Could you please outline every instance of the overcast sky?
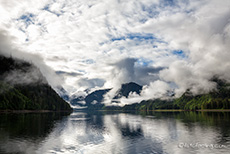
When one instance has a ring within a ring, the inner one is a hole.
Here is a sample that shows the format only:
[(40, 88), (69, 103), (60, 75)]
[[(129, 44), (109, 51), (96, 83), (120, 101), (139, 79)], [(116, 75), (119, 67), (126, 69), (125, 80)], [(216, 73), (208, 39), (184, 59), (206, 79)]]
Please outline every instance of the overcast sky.
[[(8, 39), (0, 45), (8, 52), (16, 52), (36, 54), (40, 58), (62, 78), (58, 81), (70, 94), (89, 88), (97, 89), (104, 88), (119, 87), (121, 83), (126, 83), (132, 81), (142, 85), (146, 85), (145, 89), (142, 93), (147, 98), (152, 97), (154, 93), (161, 94), (170, 89), (175, 89), (177, 94), (179, 95), (189, 88), (194, 94), (208, 92), (216, 87), (210, 80), (214, 75), (227, 80), (230, 79), (230, 0), (86, 0), (9, 0), (0, 0), (0, 17), (1, 40)], [(9, 43), (14, 49), (7, 51)], [(44, 75), (48, 76), (47, 70)], [(47, 80), (51, 82), (53, 78)]]

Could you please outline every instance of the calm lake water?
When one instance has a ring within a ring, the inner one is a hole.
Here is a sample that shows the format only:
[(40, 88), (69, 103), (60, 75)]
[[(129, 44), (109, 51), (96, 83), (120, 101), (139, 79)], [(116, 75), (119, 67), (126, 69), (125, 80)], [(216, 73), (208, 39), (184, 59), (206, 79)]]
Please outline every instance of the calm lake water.
[(97, 112), (93, 113), (77, 112), (71, 114), (63, 113), (22, 113), (0, 114), (0, 153), (3, 154), (13, 153), (18, 154), (57, 154), (61, 153), (70, 154), (149, 154), (183, 154), (187, 153), (214, 154), (218, 154), (229, 153), (230, 149), (230, 112), (158, 112), (135, 114), (137, 113), (123, 113)]

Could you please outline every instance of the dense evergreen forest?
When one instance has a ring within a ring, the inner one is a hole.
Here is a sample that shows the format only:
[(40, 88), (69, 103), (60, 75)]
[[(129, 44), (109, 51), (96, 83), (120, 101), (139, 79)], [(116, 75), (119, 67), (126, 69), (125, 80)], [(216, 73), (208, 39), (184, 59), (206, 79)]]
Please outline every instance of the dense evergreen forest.
[(142, 110), (146, 111), (155, 110), (190, 110), (221, 109), (230, 109), (230, 84), (224, 81), (217, 78), (215, 78), (211, 80), (217, 84), (217, 86), (216, 90), (214, 90), (206, 94), (194, 95), (188, 90), (180, 97), (178, 98), (173, 98), (165, 100), (159, 99), (148, 100), (144, 100), (139, 103), (135, 103), (130, 105), (126, 105), (122, 107), (118, 106), (106, 106), (103, 104), (92, 104), (88, 105), (88, 110), (121, 110), (125, 111), (132, 110)]
[[(55, 111), (68, 110), (72, 110), (69, 104), (59, 97), (59, 95), (50, 87), (41, 73), (38, 68), (34, 66), (34, 65), (24, 61), (16, 59), (4, 57), (5, 56), (0, 56), (0, 110), (51, 110)], [(30, 75), (30, 70), (35, 70), (36, 74)], [(24, 78), (17, 73), (24, 75)], [(15, 77), (10, 75), (16, 74)], [(29, 80), (27, 84), (25, 80)], [(29, 76), (29, 79), (25, 76)]]
[[(147, 110), (145, 111), (154, 110), (177, 109), (182, 110), (194, 110), (215, 109), (230, 109), (230, 84), (222, 80), (216, 78), (212, 80), (217, 83), (217, 89), (207, 94), (196, 95), (196, 96), (192, 95), (188, 89), (181, 97), (175, 99), (165, 100), (158, 99), (152, 100), (143, 100), (142, 102), (133, 104), (131, 105), (126, 105), (123, 107), (119, 109), (124, 110)], [(104, 109), (114, 109), (111, 107), (104, 107)]]

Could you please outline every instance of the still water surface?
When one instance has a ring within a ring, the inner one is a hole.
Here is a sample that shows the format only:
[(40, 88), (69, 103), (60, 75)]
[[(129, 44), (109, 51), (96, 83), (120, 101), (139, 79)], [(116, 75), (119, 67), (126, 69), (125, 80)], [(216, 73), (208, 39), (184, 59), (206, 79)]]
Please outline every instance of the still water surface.
[(218, 154), (229, 153), (230, 149), (230, 112), (158, 112), (135, 114), (137, 113), (112, 113), (98, 112), (92, 113), (78, 112), (74, 112), (69, 115), (65, 113), (34, 113), (0, 114), (0, 154), (57, 154), (61, 153), (68, 154), (149, 154), (183, 154), (187, 153), (214, 154)]

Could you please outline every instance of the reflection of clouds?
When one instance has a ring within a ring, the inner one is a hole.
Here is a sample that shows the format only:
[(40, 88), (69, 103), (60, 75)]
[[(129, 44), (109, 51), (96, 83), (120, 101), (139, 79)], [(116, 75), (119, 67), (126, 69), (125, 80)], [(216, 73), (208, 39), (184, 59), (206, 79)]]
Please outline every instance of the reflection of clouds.
[(45, 153), (50, 151), (49, 150), (49, 149), (53, 149), (56, 153), (81, 153), (85, 153), (89, 147), (96, 144), (100, 144), (103, 140), (103, 138), (102, 134), (97, 132), (96, 130), (88, 128), (86, 124), (88, 120), (87, 115), (84, 113), (73, 113), (64, 123), (60, 123), (52, 133), (47, 138), (46, 142), (41, 146), (40, 150)]
[(0, 153), (1, 149), (9, 153), (17, 153), (17, 152), (33, 154), (33, 153), (44, 154), (50, 153), (81, 154), (101, 154), (120, 153), (124, 154), (143, 153), (175, 153), (179, 154), (190, 153), (227, 153), (229, 149), (219, 149), (199, 148), (201, 149), (193, 148), (180, 148), (177, 146), (181, 143), (193, 144), (197, 143), (204, 144), (218, 144), (218, 139), (221, 131), (214, 127), (207, 126), (197, 122), (195, 123), (187, 122), (171, 117), (165, 117), (158, 118), (154, 116), (150, 116), (144, 117), (144, 116), (121, 113), (122, 114), (108, 114), (104, 115), (90, 114), (76, 112), (65, 118), (61, 121), (57, 122), (51, 133), (44, 139), (39, 139), (34, 140), (30, 139), (10, 139), (5, 132), (5, 136), (0, 134), (4, 138), (5, 144), (0, 143)]
[(150, 138), (145, 138), (143, 135), (143, 130), (142, 125), (143, 119), (142, 117), (138, 115), (122, 114), (118, 114), (110, 117), (114, 118), (113, 119), (114, 124), (117, 128), (122, 136), (123, 148), (123, 153), (162, 153), (162, 150), (161, 143), (157, 142), (154, 138), (153, 140)]
[[(218, 144), (216, 140), (218, 137), (219, 133), (214, 128), (210, 127), (203, 127), (196, 123), (193, 124), (188, 126), (186, 123), (182, 123), (178, 120), (171, 118), (158, 119), (154, 118), (154, 119), (143, 117), (135, 115), (125, 114), (127, 115), (119, 114), (119, 119), (123, 119), (120, 121), (124, 124), (122, 125), (126, 125), (128, 124), (130, 128), (136, 128), (141, 127), (145, 139), (151, 139), (153, 143), (154, 142), (161, 143), (162, 147), (162, 150), (166, 153), (177, 153), (182, 154), (190, 152), (191, 153), (217, 153), (221, 150), (220, 149), (212, 149), (211, 152), (209, 148), (197, 149), (189, 149), (183, 148), (181, 149), (177, 147), (181, 143), (198, 143), (210, 145), (211, 144)], [(226, 152), (226, 149), (221, 149)]]
[[(100, 126), (94, 126), (94, 124), (97, 120), (98, 116), (94, 116), (89, 120), (86, 114), (82, 113), (74, 113), (63, 123), (59, 123), (55, 129), (47, 138), (38, 151), (38, 153), (76, 153), (74, 154), (83, 153), (91, 154), (100, 153), (112, 153), (113, 150), (115, 153), (119, 153), (119, 148), (123, 149), (122, 148), (121, 135), (119, 138), (119, 132), (117, 128), (112, 123), (111, 117), (104, 117), (105, 125), (102, 133)], [(101, 116), (98, 117), (102, 118)]]

